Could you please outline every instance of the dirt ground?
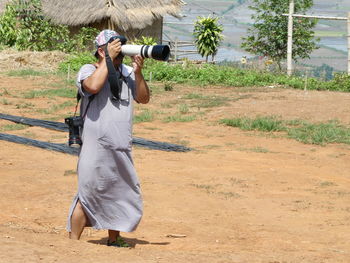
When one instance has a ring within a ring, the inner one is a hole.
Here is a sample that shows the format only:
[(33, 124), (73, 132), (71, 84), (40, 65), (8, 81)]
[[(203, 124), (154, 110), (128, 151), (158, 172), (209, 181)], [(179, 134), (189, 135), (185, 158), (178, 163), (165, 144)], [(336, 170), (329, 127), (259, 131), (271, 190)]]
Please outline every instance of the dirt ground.
[[(204, 262), (262, 262), (266, 263), (333, 262), (350, 262), (350, 145), (330, 144), (326, 146), (307, 145), (288, 138), (282, 133), (270, 134), (244, 131), (218, 124), (219, 119), (241, 116), (275, 115), (287, 120), (301, 119), (313, 122), (323, 122), (336, 119), (344, 125), (350, 125), (350, 94), (342, 93), (294, 90), (271, 87), (251, 88), (217, 87), (190, 87), (175, 85), (173, 91), (165, 92), (160, 83), (150, 83), (153, 93), (150, 105), (137, 105), (135, 113), (140, 114), (148, 108), (154, 115), (154, 121), (134, 124), (134, 133), (137, 137), (181, 144), (191, 147), (193, 151), (185, 153), (167, 152), (134, 147), (134, 158), (143, 193), (144, 203), (144, 216), (136, 232), (121, 234), (132, 246), (131, 250), (106, 247), (106, 232), (86, 228), (80, 241), (68, 240), (65, 227), (69, 206), (76, 191), (77, 181), (75, 172), (77, 157), (4, 141), (0, 141), (0, 185), (1, 189), (0, 210), (0, 262)], [(55, 117), (62, 121), (62, 117), (71, 112), (74, 106), (45, 112), (36, 110), (50, 107), (74, 99), (44, 97), (40, 98), (24, 98), (23, 94), (31, 90), (53, 88), (52, 84), (58, 80), (47, 76), (31, 77), (11, 77), (5, 74), (0, 74), (0, 113), (47, 119)], [(28, 127), (21, 130), (4, 132), (52, 142), (65, 142), (67, 134), (34, 127)], [(189, 94), (197, 94), (217, 96), (228, 98), (223, 104), (215, 107), (202, 107), (194, 101), (185, 97)], [(179, 114), (180, 104), (190, 105), (187, 110), (182, 109), (182, 114), (197, 117), (191, 122), (162, 121), (168, 116)], [(12, 123), (5, 121), (0, 121), (1, 128)]]

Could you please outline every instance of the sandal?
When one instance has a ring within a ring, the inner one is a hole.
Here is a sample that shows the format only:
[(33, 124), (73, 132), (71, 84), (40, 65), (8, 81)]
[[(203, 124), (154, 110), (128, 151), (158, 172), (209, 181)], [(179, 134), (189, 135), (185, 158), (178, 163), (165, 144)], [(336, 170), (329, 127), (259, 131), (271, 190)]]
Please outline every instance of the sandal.
[(129, 244), (125, 242), (123, 238), (119, 237), (118, 236), (116, 240), (111, 242), (108, 239), (107, 244), (107, 246), (120, 247), (129, 248), (130, 246)]

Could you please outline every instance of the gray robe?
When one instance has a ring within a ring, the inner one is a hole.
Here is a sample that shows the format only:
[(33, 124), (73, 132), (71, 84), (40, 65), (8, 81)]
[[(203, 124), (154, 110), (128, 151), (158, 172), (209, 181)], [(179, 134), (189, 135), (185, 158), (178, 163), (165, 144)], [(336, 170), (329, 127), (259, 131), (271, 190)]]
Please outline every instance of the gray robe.
[[(142, 218), (142, 202), (139, 182), (135, 170), (131, 153), (132, 139), (133, 101), (136, 92), (134, 75), (130, 67), (122, 65), (122, 72), (127, 81), (123, 84), (120, 101), (113, 100), (108, 81), (101, 90), (92, 100), (86, 114), (82, 136), (83, 144), (79, 155), (78, 166), (78, 192), (74, 199), (69, 212), (67, 230), (71, 232), (71, 216), (79, 199), (92, 227), (96, 229), (107, 229), (128, 232), (134, 231)], [(82, 97), (81, 108), (81, 115), (85, 114), (90, 95), (82, 89), (81, 82), (92, 74), (96, 69), (94, 65), (89, 64), (83, 66), (77, 76), (77, 86)]]

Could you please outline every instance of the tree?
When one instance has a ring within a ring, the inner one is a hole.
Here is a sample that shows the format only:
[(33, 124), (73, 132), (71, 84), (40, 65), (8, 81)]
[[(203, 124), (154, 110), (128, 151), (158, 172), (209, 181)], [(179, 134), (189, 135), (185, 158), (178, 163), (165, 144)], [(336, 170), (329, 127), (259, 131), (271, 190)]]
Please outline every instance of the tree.
[(85, 27), (81, 28), (80, 32), (72, 37), (69, 31), (68, 26), (55, 24), (43, 14), (41, 0), (12, 0), (7, 3), (5, 10), (0, 16), (0, 44), (16, 48), (19, 50), (23, 50), (27, 49), (36, 51), (51, 50), (59, 50), (67, 52), (80, 51), (84, 51), (89, 49), (91, 41), (99, 31), (97, 29)]
[(202, 57), (206, 56), (206, 62), (208, 62), (209, 55), (212, 55), (212, 62), (216, 54), (221, 41), (223, 39), (223, 35), (221, 34), (223, 30), (223, 26), (218, 23), (218, 17), (214, 18), (209, 16), (207, 18), (203, 17), (198, 17), (197, 21), (195, 22), (193, 34), (195, 38), (195, 44), (199, 53)]
[[(242, 48), (251, 53), (261, 56), (266, 56), (274, 60), (278, 65), (281, 71), (281, 62), (286, 59), (287, 55), (288, 23), (288, 18), (281, 15), (289, 12), (289, 0), (253, 0), (253, 5), (249, 7), (256, 12), (252, 15), (252, 19), (255, 21), (251, 28), (248, 29), (248, 36), (243, 38)], [(317, 19), (294, 19), (293, 34), (293, 60), (296, 61), (299, 59), (310, 58), (309, 54), (314, 50), (318, 48), (316, 42), (319, 40), (314, 38), (314, 33), (313, 29), (317, 23)], [(313, 6), (313, 0), (295, 0), (295, 13), (303, 14)]]

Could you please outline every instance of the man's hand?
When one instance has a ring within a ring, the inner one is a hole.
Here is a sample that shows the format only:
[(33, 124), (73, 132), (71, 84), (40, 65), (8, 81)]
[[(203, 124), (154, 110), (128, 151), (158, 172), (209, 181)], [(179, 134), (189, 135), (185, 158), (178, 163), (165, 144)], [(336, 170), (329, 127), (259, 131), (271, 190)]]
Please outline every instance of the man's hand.
[(113, 41), (114, 42), (108, 43), (107, 47), (110, 58), (111, 56), (112, 61), (120, 54), (121, 50), (121, 46), (122, 46), (121, 42), (118, 38)]
[(135, 75), (137, 74), (141, 74), (144, 62), (144, 58), (143, 58), (139, 55), (137, 55), (132, 57), (132, 63)]

